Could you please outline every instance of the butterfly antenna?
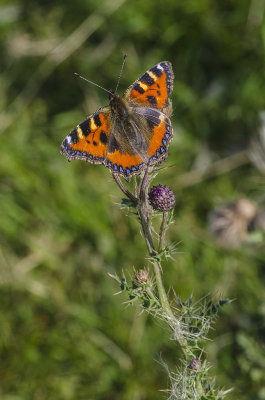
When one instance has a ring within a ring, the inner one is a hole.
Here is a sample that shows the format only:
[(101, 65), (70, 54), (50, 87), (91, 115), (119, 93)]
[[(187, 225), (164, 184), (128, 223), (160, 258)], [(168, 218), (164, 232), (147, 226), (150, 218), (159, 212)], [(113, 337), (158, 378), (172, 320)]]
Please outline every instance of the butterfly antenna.
[(109, 90), (108, 90), (92, 81), (91, 81), (87, 79), (75, 72), (74, 75), (77, 76), (77, 77), (82, 79), (89, 83), (98, 87), (110, 94), (111, 94), (113, 93)]
[(127, 56), (125, 53), (123, 60), (120, 72), (118, 79), (117, 85), (116, 86), (115, 93), (117, 93), (117, 91), (120, 81), (123, 71), (126, 58), (127, 58)]

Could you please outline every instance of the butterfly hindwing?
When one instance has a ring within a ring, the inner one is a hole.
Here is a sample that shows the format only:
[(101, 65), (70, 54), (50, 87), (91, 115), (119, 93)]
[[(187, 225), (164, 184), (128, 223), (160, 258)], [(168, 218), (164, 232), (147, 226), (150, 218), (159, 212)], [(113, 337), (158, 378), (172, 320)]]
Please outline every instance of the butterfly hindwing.
[(127, 153), (122, 152), (118, 146), (113, 152), (108, 152), (107, 157), (104, 164), (115, 174), (122, 175), (127, 179), (131, 177), (131, 176), (140, 172), (142, 168), (146, 165), (138, 154), (133, 154), (131, 155)]
[(154, 165), (158, 164), (167, 157), (169, 143), (172, 138), (172, 129), (170, 119), (163, 113), (156, 109), (144, 107), (137, 107), (132, 109), (132, 119), (129, 126), (125, 127), (123, 124), (116, 126), (116, 136), (119, 137), (118, 131), (124, 128), (128, 135), (123, 135), (121, 142), (117, 141), (114, 135), (110, 135), (109, 146), (106, 160), (104, 164), (111, 169), (114, 174), (123, 175), (126, 179), (135, 174), (139, 173), (142, 169), (148, 165)]
[(167, 107), (169, 102), (168, 99), (172, 91), (173, 87), (173, 82), (174, 76), (171, 63), (167, 61), (165, 61), (157, 64), (152, 68), (147, 71), (136, 81), (127, 89), (124, 95), (124, 98), (138, 106), (158, 108), (158, 109), (162, 109)]
[(65, 138), (61, 146), (61, 153), (65, 155), (68, 159), (70, 161), (74, 159), (80, 159), (94, 163), (103, 163), (106, 157), (108, 146), (109, 137), (111, 130), (111, 114), (110, 107), (108, 106), (100, 109), (81, 123), (72, 131)]
[(172, 138), (172, 128), (170, 118), (162, 112), (156, 109), (144, 107), (137, 107), (133, 109), (135, 115), (141, 115), (147, 120), (148, 129), (143, 130), (143, 132), (147, 132), (147, 140), (148, 146), (147, 151), (148, 161), (147, 165), (153, 165), (158, 163), (163, 160), (167, 157), (168, 149), (169, 144)]
[(108, 150), (106, 159), (104, 164), (114, 173), (124, 176), (126, 179), (132, 175), (140, 172), (140, 171), (145, 165), (142, 155), (145, 155), (146, 151), (143, 151), (143, 148), (148, 148), (143, 138), (142, 133), (138, 131), (132, 123), (125, 120), (116, 120), (113, 129), (113, 133), (110, 137), (108, 145)]

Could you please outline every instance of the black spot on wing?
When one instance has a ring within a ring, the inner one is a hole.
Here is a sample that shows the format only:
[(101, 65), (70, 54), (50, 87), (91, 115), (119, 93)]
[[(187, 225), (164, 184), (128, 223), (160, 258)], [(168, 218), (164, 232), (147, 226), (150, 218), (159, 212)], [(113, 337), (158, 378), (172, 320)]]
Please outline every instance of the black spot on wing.
[(149, 119), (148, 118), (147, 122), (151, 130), (152, 132), (154, 128), (154, 127), (158, 125), (156, 121)]
[(157, 100), (155, 96), (148, 95), (147, 98), (150, 104), (154, 105), (155, 107), (157, 104)]
[(90, 122), (91, 118), (88, 118), (82, 122), (79, 126), (81, 129), (84, 136), (88, 136), (91, 132), (90, 127)]
[(137, 91), (141, 94), (142, 94), (146, 91), (137, 83), (136, 83), (133, 88), (133, 89)]
[[(79, 142), (79, 139), (77, 133), (77, 128), (75, 128), (69, 135), (71, 138), (72, 143), (75, 144)], [(66, 139), (65, 142), (67, 142)]]
[(95, 141), (93, 141), (93, 145), (96, 146), (99, 144)]
[(149, 74), (147, 71), (139, 80), (141, 81), (139, 82), (142, 82), (148, 85), (149, 86), (150, 86), (154, 85), (155, 81), (154, 80)]
[(100, 127), (102, 124), (99, 117), (99, 114), (95, 114), (97, 115), (94, 115), (93, 120), (94, 118), (94, 122), (97, 127)]
[(102, 130), (100, 133), (100, 138), (101, 144), (102, 142), (105, 146), (107, 144), (108, 140), (108, 138), (105, 132)]
[(111, 153), (114, 153), (115, 150), (119, 150), (119, 146), (117, 141), (114, 136), (112, 136), (111, 141), (109, 145), (108, 151)]
[(161, 77), (163, 72), (163, 70), (162, 70), (156, 66), (155, 66), (149, 70), (157, 76), (157, 77)]

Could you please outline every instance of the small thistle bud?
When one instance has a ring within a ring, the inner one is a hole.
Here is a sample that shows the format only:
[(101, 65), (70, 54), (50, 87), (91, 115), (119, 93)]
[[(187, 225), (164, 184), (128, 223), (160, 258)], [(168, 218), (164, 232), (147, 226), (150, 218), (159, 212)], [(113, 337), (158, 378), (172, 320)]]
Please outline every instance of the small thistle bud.
[(140, 270), (136, 272), (135, 277), (136, 280), (138, 284), (145, 284), (149, 279), (148, 272), (144, 269), (140, 269)]
[(163, 185), (158, 184), (160, 185), (153, 186), (150, 191), (149, 194), (149, 201), (154, 210), (161, 211), (163, 212), (171, 210), (174, 206), (176, 201), (175, 196), (172, 190), (169, 188)]
[(189, 365), (189, 368), (193, 370), (199, 370), (201, 366), (201, 364), (200, 360), (196, 359), (192, 359)]

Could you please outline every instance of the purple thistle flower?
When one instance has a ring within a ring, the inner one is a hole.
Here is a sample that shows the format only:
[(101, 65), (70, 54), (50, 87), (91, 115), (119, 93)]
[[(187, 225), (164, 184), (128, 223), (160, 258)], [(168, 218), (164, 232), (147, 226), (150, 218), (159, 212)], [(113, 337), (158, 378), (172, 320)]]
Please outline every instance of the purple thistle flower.
[(171, 210), (174, 206), (176, 201), (175, 196), (172, 190), (169, 188), (163, 185), (158, 184), (160, 185), (153, 186), (150, 191), (149, 194), (149, 201), (154, 210), (161, 211), (163, 212)]

